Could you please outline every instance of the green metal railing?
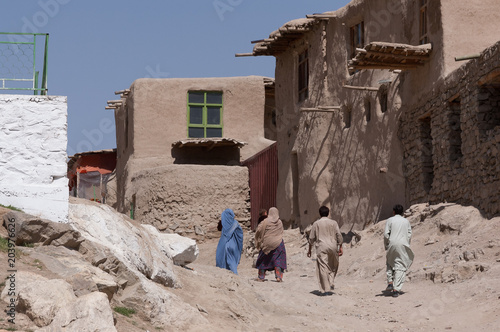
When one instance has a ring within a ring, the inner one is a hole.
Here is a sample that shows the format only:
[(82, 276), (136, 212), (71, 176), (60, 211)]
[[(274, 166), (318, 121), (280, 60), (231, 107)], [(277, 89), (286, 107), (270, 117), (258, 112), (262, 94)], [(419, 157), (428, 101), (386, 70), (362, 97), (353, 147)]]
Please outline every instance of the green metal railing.
[[(49, 33), (12, 33), (0, 32), (0, 90), (16, 90), (33, 91), (35, 95), (39, 94), (43, 95), (47, 95), (47, 58)], [(39, 88), (39, 76), (40, 69), (42, 70), (41, 85)], [(37, 40), (45, 38), (43, 45), (37, 44)], [(43, 56), (42, 64), (40, 65), (37, 60), (41, 60), (41, 52)]]

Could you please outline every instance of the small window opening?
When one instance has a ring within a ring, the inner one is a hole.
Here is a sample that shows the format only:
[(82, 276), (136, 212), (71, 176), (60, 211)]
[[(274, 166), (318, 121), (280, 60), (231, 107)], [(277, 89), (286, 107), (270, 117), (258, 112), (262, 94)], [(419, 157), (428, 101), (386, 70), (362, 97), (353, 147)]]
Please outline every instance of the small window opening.
[(379, 92), (379, 101), (382, 114), (383, 112), (384, 114), (387, 110), (388, 104), (388, 90), (387, 86), (381, 86)]
[(420, 4), (419, 23), (419, 44), (425, 44), (429, 43), (428, 33), (428, 29), (427, 27), (428, 23), (427, 10), (427, 0), (420, 0)]
[(351, 107), (345, 107), (344, 112), (344, 122), (345, 128), (349, 128), (351, 127), (352, 115), (352, 111)]
[(494, 129), (496, 127), (500, 126), (500, 82), (495, 84), (487, 84), (479, 86), (478, 101), (478, 124), (479, 130), (482, 136), (487, 135), (487, 131)]
[(448, 119), (449, 131), (449, 142), (450, 146), (449, 155), (450, 161), (453, 163), (457, 162), (461, 162), (463, 156), (462, 151), (462, 139), (461, 137), (462, 133), (460, 120), (461, 112), (461, 105), (460, 100), (461, 99), (457, 98), (449, 103), (449, 115)]
[(426, 193), (430, 192), (432, 187), (434, 176), (433, 151), (433, 139), (431, 133), (431, 117), (427, 115), (427, 117), (420, 119), (420, 130), (421, 152), (422, 150), (421, 158), (421, 162), (423, 177), (423, 187)]
[(361, 22), (355, 25), (350, 28), (350, 58), (354, 58), (356, 54), (356, 48), (363, 48), (364, 46), (364, 23), (362, 20)]
[(364, 104), (365, 112), (365, 116), (366, 122), (370, 122), (371, 118), (371, 103), (370, 99), (366, 99)]
[(308, 80), (309, 76), (308, 63), (308, 51), (306, 50), (299, 55), (298, 62), (298, 88), (299, 102), (306, 100), (308, 97)]

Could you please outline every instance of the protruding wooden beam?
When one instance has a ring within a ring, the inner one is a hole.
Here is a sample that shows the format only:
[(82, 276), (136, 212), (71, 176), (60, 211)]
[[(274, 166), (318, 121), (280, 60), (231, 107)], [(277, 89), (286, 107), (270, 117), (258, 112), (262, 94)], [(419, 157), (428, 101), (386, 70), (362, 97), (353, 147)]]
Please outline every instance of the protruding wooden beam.
[(306, 18), (321, 19), (326, 19), (335, 18), (338, 16), (331, 14), (310, 14), (306, 15)]
[(114, 104), (123, 104), (123, 101), (121, 100), (111, 100), (107, 101), (108, 106), (109, 105)]
[(358, 90), (376, 91), (380, 90), (378, 89), (380, 88), (374, 87), (364, 87), (358, 86), (344, 85), (343, 88)]
[(235, 57), (241, 57), (254, 56), (254, 54), (252, 53), (237, 53), (236, 52)]
[(340, 106), (321, 106), (314, 108), (310, 108), (302, 107), (300, 108), (300, 112), (335, 112), (341, 108)]
[(476, 54), (472, 54), (458, 57), (455, 57), (455, 61), (461, 61), (473, 59), (481, 57), (479, 53)]
[(341, 109), (341, 106), (318, 106), (319, 109), (325, 109), (323, 110), (334, 109)]
[(416, 65), (410, 65), (398, 64), (400, 65), (392, 64), (377, 64), (370, 63), (366, 64), (349, 64), (349, 70), (362, 69), (397, 69), (401, 70), (410, 69), (415, 69), (419, 67)]

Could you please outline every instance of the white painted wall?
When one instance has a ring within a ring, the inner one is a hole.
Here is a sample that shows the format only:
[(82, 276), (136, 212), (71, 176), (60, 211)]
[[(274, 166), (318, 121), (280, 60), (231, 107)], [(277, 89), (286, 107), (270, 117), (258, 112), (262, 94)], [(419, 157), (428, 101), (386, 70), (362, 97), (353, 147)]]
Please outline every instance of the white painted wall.
[(68, 222), (68, 201), (69, 195), (67, 173), (67, 97), (61, 96), (0, 95), (0, 204), (14, 206), (23, 210), (24, 212), (57, 222)]

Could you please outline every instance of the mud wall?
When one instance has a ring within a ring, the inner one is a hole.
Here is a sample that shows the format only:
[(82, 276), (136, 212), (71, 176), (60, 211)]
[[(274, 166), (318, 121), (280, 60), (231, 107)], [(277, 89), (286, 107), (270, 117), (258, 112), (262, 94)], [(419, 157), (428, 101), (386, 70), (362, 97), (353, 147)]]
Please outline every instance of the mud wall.
[[(452, 58), (473, 51), (479, 52), (493, 37), (492, 31), (498, 30), (498, 11), (490, 9), (499, 7), (500, 3), (488, 1), (487, 7), (480, 2), (427, 1), (427, 30), (432, 49), (429, 59), (418, 68), (398, 73), (384, 69), (362, 69), (351, 75), (346, 68), (351, 55), (350, 28), (360, 22), (364, 24), (364, 45), (376, 41), (419, 45), (420, 1), (375, 0), (371, 1), (353, 0), (347, 6), (331, 13), (336, 17), (317, 21), (313, 30), (303, 33), (303, 37), (291, 44), (285, 52), (276, 55), (276, 93), (279, 163), (278, 205), (282, 218), (290, 224), (304, 227), (318, 218), (317, 211), (320, 204), (331, 207), (333, 218), (339, 221), (343, 229), (362, 228), (366, 225), (391, 216), (393, 204), (400, 203), (404, 206), (429, 196), (412, 192), (419, 189), (409, 188), (416, 180), (406, 181), (403, 171), (403, 146), (397, 134), (401, 115), (415, 109), (415, 105), (427, 105), (429, 97), (436, 89), (436, 84), (459, 65)], [(309, 97), (301, 103), (298, 99), (298, 55), (306, 50), (309, 56)], [(329, 112), (302, 112), (301, 108), (314, 108), (319, 106), (338, 106)], [(434, 166), (428, 157), (425, 164), (417, 163), (421, 173)], [(375, 88), (367, 91), (347, 89), (344, 85)], [(434, 175), (447, 177), (443, 168), (439, 166)], [(445, 127), (444, 119), (432, 120), (429, 126), (436, 126), (435, 120)], [(457, 141), (456, 133), (446, 138), (451, 141)], [(485, 29), (491, 32), (486, 36), (480, 35)], [(456, 143), (449, 143), (455, 146), (455, 154), (459, 153)], [(460, 19), (467, 12), (467, 20)], [(478, 20), (484, 21), (484, 25), (477, 24)], [(450, 36), (460, 31), (459, 36)], [(450, 121), (456, 121), (452, 114)], [(405, 126), (402, 130), (411, 130)]]
[[(137, 192), (130, 186), (132, 179), (146, 169), (176, 164), (229, 165), (239, 165), (240, 161), (248, 158), (275, 142), (265, 138), (265, 128), (273, 125), (265, 122), (265, 105), (272, 106), (273, 101), (270, 97), (266, 98), (264, 78), (259, 76), (247, 76), (249, 77), (160, 79), (139, 79), (133, 82), (127, 97), (123, 99), (123, 105), (115, 111), (117, 135), (117, 209), (122, 212), (129, 212), (132, 196)], [(183, 147), (184, 148), (172, 148), (172, 142), (187, 139), (187, 101), (188, 91), (223, 91), (223, 136), (248, 143), (240, 149), (235, 147), (227, 148), (216, 147), (212, 149)]]
[[(401, 104), (399, 92), (401, 82), (398, 75), (387, 70), (361, 70), (350, 76), (347, 66), (350, 50), (349, 27), (365, 20), (365, 41), (399, 41), (407, 39), (401, 26), (406, 15), (403, 7), (389, 8), (384, 1), (359, 2), (354, 0), (350, 5), (336, 12), (337, 17), (317, 24), (315, 29), (290, 46), (287, 51), (277, 56), (276, 71), (276, 92), (278, 133), (279, 167), (278, 207), (284, 220), (301, 227), (307, 226), (318, 218), (318, 209), (322, 204), (331, 207), (331, 216), (341, 224), (343, 229), (359, 228), (390, 216), (394, 203), (405, 204), (404, 191), (404, 182), (401, 165), (402, 149), (396, 133)], [(297, 55), (307, 49), (309, 56), (309, 98), (299, 103), (297, 96)], [(313, 108), (319, 106), (338, 106), (328, 112), (302, 112), (300, 108)], [(381, 21), (390, 10), (401, 13), (402, 21)], [(343, 85), (380, 88), (375, 91), (347, 90)], [(381, 99), (387, 100), (387, 107), (382, 106)], [(388, 83), (379, 84), (383, 80)]]
[(248, 171), (247, 167), (231, 166), (172, 165), (140, 171), (134, 174), (131, 183), (131, 189), (136, 193), (132, 195), (134, 203), (134, 218), (142, 223), (155, 225), (160, 231), (173, 232), (189, 237), (201, 239), (207, 236), (220, 236), (217, 227), (222, 211), (228, 208), (233, 210), (238, 221), (244, 226), (250, 226), (250, 203), (248, 179)]

